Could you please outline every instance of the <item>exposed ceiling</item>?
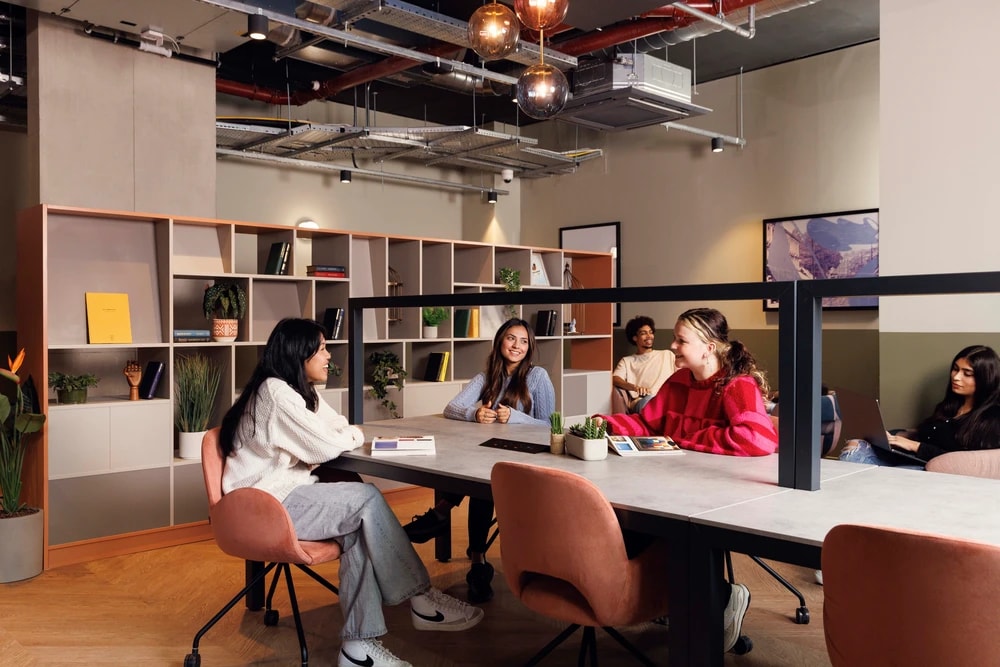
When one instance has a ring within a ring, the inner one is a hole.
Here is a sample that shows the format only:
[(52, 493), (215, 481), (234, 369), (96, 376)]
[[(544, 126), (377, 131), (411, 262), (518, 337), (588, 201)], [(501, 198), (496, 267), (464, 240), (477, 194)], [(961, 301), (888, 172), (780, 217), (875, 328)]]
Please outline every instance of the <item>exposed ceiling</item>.
[[(509, 84), (482, 80), (463, 71), (481, 66), (472, 50), (445, 41), (485, 0), (367, 0), (320, 0), (319, 4), (339, 10), (328, 30), (344, 32), (362, 41), (344, 44), (317, 33), (299, 33), (307, 47), (286, 50), (272, 42), (246, 39), (247, 16), (237, 9), (260, 7), (268, 16), (288, 16), (293, 24), (301, 0), (24, 0), (0, 5), (0, 44), (0, 115), (15, 125), (24, 125), (26, 63), (24, 7), (76, 20), (94, 36), (139, 42), (139, 31), (153, 25), (178, 43), (183, 55), (218, 62), (217, 90), (274, 101), (297, 103), (315, 96), (357, 106), (360, 124), (369, 124), (359, 115), (386, 112), (439, 124), (480, 126), (495, 122), (523, 125), (530, 121), (514, 105)], [(730, 8), (756, 4), (756, 35), (752, 40), (713, 26), (672, 7), (669, 0), (571, 0), (565, 25), (546, 38), (547, 60), (573, 74), (567, 63), (609, 53), (593, 51), (592, 46), (620, 42), (620, 50), (650, 53), (692, 70), (697, 83), (878, 39), (878, 0), (726, 0), (722, 6), (728, 20), (745, 25), (746, 9), (732, 13)], [(487, 65), (498, 79), (514, 79), (539, 47), (524, 39), (525, 51), (509, 60)], [(451, 68), (394, 56), (400, 49), (436, 54)], [(719, 5), (692, 1), (686, 3), (715, 15)], [(381, 53), (365, 47), (368, 42), (385, 46)], [(632, 40), (658, 27), (661, 32)], [(272, 35), (281, 24), (271, 20)]]

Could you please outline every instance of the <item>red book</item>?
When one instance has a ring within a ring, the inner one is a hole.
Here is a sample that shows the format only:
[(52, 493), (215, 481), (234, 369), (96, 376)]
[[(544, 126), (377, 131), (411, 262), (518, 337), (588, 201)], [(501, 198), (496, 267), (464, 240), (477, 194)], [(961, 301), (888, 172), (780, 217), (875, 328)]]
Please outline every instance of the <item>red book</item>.
[(307, 276), (318, 277), (345, 278), (346, 278), (346, 272), (324, 271), (308, 271)]

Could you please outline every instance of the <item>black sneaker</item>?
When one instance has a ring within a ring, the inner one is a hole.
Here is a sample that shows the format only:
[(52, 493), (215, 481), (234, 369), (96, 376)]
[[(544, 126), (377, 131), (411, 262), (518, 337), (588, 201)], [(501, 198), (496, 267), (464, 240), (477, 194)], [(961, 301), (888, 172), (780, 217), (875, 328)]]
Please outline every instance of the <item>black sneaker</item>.
[(494, 567), (487, 562), (472, 564), (471, 568), (466, 578), (468, 586), (468, 598), (471, 603), (476, 604), (487, 602), (492, 599), (494, 594), (491, 585), (492, 580), (494, 576)]
[(411, 522), (403, 527), (411, 542), (418, 543), (425, 543), (431, 539), (445, 534), (448, 525), (446, 517), (442, 515), (433, 508), (431, 508), (425, 514), (418, 516), (414, 516)]

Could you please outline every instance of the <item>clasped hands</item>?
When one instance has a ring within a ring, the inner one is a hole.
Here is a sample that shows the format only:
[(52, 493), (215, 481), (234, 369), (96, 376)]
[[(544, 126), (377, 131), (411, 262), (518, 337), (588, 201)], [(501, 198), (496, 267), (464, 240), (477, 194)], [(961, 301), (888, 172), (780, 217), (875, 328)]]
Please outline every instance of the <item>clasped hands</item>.
[(509, 421), (511, 413), (511, 407), (500, 404), (495, 411), (485, 405), (478, 408), (475, 415), (475, 420), (479, 423), (498, 423), (505, 424)]

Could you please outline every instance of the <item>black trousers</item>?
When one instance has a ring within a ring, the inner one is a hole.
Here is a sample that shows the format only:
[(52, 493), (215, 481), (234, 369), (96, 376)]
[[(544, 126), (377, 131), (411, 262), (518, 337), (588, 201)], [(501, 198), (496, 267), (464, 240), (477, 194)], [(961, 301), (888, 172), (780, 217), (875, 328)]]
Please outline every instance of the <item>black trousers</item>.
[[(494, 508), (494, 501), (477, 498), (470, 498), (468, 516), (468, 527), (470, 551), (478, 553), (485, 553), (491, 525), (493, 520)], [(441, 496), (453, 506), (458, 506), (466, 496), (457, 494), (446, 493)]]

